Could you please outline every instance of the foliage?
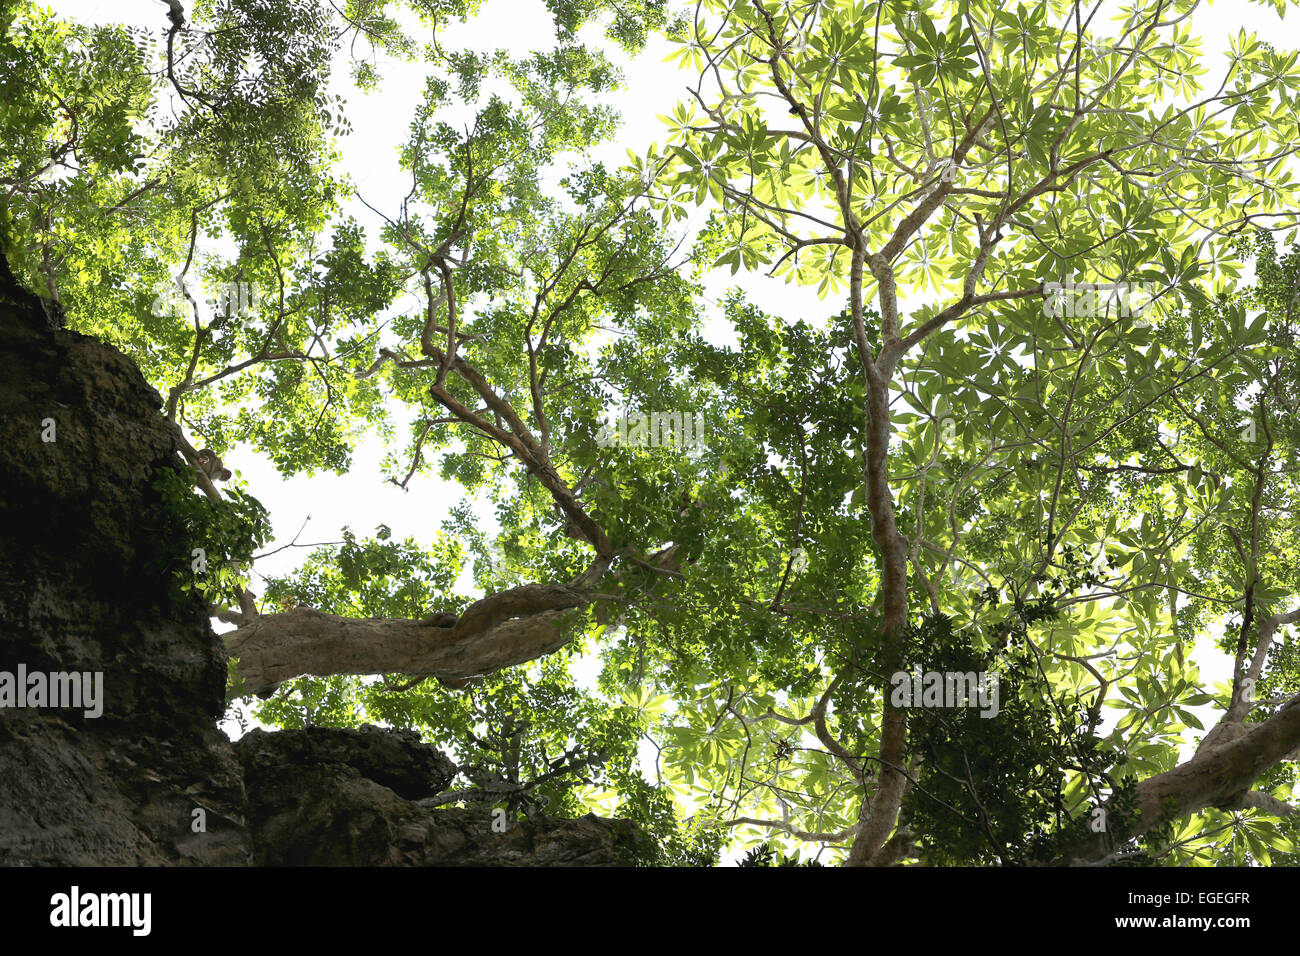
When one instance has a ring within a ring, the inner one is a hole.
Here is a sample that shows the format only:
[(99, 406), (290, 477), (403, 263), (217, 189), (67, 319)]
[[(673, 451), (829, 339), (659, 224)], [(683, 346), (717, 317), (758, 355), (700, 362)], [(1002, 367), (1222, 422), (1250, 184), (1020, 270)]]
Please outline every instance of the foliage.
[(194, 493), (194, 477), (192, 471), (167, 469), (158, 471), (154, 486), (162, 498), (163, 527), (159, 529), (158, 540), (172, 543), (166, 571), (175, 597), (192, 592), (200, 594), (207, 604), (227, 605), (236, 602), (236, 590), (248, 584), (246, 570), (252, 566), (254, 554), (272, 536), (269, 515), (260, 502), (241, 487), (230, 488), (227, 499), (217, 502)]
[[(525, 57), (416, 41), (411, 15), (435, 30), (478, 11), (471, 0), (205, 1), (152, 31), (78, 25), (27, 3), (6, 4), (0, 24), (0, 176), (9, 258), (34, 287), (61, 299), (72, 326), (121, 346), (166, 398), (166, 414), (219, 449), (246, 442), (288, 474), (347, 470), (359, 435), (384, 437), (389, 481), (435, 472), (491, 503), (492, 521), (462, 503), (428, 542), (349, 532), (264, 589), (264, 612), (306, 606), (341, 616), (406, 618), (464, 611), (477, 597), (532, 582), (596, 581), (565, 648), (457, 690), (408, 674), (297, 678), (256, 707), (275, 726), (352, 725), (368, 719), (417, 729), (463, 767), (452, 797), (521, 814), (602, 812), (636, 821), (657, 845), (632, 854), (650, 865), (702, 865), (747, 847), (746, 866), (847, 859), (886, 777), (909, 776), (888, 823), (902, 864), (1037, 863), (1070, 856), (1103, 808), (1112, 863), (1294, 865), (1297, 818), (1221, 807), (1139, 822), (1139, 785), (1177, 765), (1225, 712), (1265, 721), (1300, 691), (1300, 661), (1289, 619), (1300, 584), (1297, 548), (1296, 184), (1286, 161), (1300, 140), (1298, 55), (1243, 31), (1209, 80), (1191, 0), (1132, 3), (1101, 33), (1063, 3), (705, 0), (677, 18), (659, 1), (548, 0), (556, 42)], [(383, 85), (387, 59), (418, 63), (427, 77), (399, 157), (410, 191), (397, 208), (374, 208), (337, 170), (350, 119)], [(616, 168), (585, 156), (616, 133), (620, 71), (583, 28), (597, 22), (624, 52), (666, 35), (695, 88), (665, 114), (665, 139)], [(168, 486), (170, 507), (193, 540), (227, 560), (246, 561), (266, 534), (265, 514), (241, 489), (222, 508)], [(912, 668), (1002, 675), (1001, 711), (919, 707), (894, 720), (891, 677)], [(766, 273), (818, 290), (826, 307), (785, 316), (734, 289), (710, 317), (701, 282), (720, 268)], [(699, 415), (702, 442), (609, 442), (612, 421), (645, 412)], [(1267, 768), (1254, 789), (1294, 804), (1295, 760)], [(218, 561), (198, 589), (229, 602), (236, 576)], [(258, 289), (256, 308), (235, 308), (219, 291)], [(1215, 684), (1205, 673), (1226, 654), (1232, 679)], [(707, 220), (690, 244), (678, 234), (701, 211)]]

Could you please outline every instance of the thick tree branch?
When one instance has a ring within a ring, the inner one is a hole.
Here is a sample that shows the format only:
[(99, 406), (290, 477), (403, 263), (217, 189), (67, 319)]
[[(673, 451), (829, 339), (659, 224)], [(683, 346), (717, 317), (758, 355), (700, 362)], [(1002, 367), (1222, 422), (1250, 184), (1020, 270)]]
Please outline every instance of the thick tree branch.
[(399, 673), (435, 677), (445, 682), (460, 682), (549, 654), (565, 645), (577, 632), (577, 619), (570, 612), (602, 596), (563, 585), (528, 584), (492, 595), (472, 604), (451, 628), (433, 627), (411, 620), (379, 618), (349, 619), (306, 608), (265, 616), (226, 635), (228, 653), (238, 659), (238, 672), (248, 692), (263, 696), (283, 681), (305, 674), (317, 676)]

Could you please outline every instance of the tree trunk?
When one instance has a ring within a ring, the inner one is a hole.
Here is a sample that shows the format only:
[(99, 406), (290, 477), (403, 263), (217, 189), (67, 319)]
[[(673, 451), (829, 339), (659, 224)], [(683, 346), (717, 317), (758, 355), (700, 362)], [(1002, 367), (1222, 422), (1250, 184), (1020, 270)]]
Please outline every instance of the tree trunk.
[[(1178, 819), (1207, 808), (1233, 809), (1255, 804), (1249, 789), (1262, 773), (1282, 760), (1300, 744), (1300, 696), (1290, 701), (1269, 719), (1252, 727), (1248, 733), (1224, 743), (1202, 749), (1190, 760), (1166, 772), (1143, 781), (1138, 786), (1138, 818), (1126, 825), (1123, 836), (1129, 838), (1143, 834), (1165, 821)], [(1102, 832), (1090, 836), (1065, 852), (1059, 863), (1085, 863), (1105, 860), (1115, 852), (1110, 833)]]

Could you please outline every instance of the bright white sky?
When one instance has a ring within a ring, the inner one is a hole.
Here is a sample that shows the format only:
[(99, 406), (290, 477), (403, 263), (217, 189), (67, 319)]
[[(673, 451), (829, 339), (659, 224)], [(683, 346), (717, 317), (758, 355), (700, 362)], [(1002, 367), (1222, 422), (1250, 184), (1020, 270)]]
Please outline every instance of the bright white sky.
[[(322, 474), (282, 479), (266, 459), (241, 446), (227, 454), (225, 463), (246, 480), (250, 491), (268, 507), (275, 527), (274, 549), (291, 541), (310, 515), (301, 542), (337, 541), (345, 524), (364, 537), (382, 523), (392, 528), (394, 535), (428, 543), (448, 509), (462, 498), (459, 488), (433, 477), (413, 478), (406, 493), (386, 482), (380, 464), (385, 451), (375, 439), (359, 445), (347, 475)], [(393, 216), (410, 180), (399, 166), (397, 148), (404, 141), (423, 86), (423, 64), (381, 60), (379, 91), (366, 95), (352, 88), (344, 68), (335, 72), (345, 85), (335, 89), (347, 95), (353, 133), (342, 142), (343, 168), (367, 203)], [(664, 60), (671, 45), (657, 39), (632, 62), (603, 40), (599, 28), (587, 27), (583, 40), (603, 46), (624, 68), (627, 88), (616, 96), (624, 124), (617, 141), (592, 149), (591, 157), (615, 166), (624, 162), (628, 148), (642, 155), (652, 142), (666, 139), (659, 116), (670, 112), (696, 78)], [(542, 0), (488, 0), (470, 24), (456, 24), (443, 31), (439, 39), (449, 48), (504, 49), (519, 56), (550, 46), (554, 30)], [(1294, 46), (1300, 35), (1268, 8), (1244, 0), (1222, 0), (1194, 15), (1195, 35), (1202, 36), (1211, 78), (1221, 75), (1229, 35), (1244, 27), (1281, 46)], [(727, 342), (730, 332), (718, 321), (716, 304), (729, 285), (740, 285), (767, 311), (792, 320), (801, 316), (818, 319), (840, 310), (835, 298), (820, 303), (812, 289), (800, 289), (763, 276), (717, 270), (708, 280), (709, 338)], [(129, 22), (163, 32), (167, 25), (165, 4), (159, 0), (53, 0), (56, 13), (88, 23)], [(1231, 677), (1230, 661), (1203, 639), (1194, 652), (1204, 679), (1211, 682)], [(289, 548), (258, 564), (258, 572), (281, 575), (292, 570), (307, 551)], [(381, 224), (375, 214), (355, 200), (344, 208), (374, 235)], [(1105, 1), (1100, 22), (1124, 5)], [(703, 222), (699, 213), (689, 223), (692, 230)], [(227, 720), (226, 731), (238, 735), (237, 727)], [(417, 39), (424, 39), (428, 30), (416, 29)], [(588, 668), (583, 683), (595, 675)]]

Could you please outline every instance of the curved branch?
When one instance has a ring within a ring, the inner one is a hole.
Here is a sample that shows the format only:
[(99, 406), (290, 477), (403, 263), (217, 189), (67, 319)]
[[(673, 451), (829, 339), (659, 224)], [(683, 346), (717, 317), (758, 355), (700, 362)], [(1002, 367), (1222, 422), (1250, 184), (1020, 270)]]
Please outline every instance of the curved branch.
[(564, 613), (606, 597), (563, 585), (527, 584), (483, 598), (470, 606), (451, 628), (429, 626), (413, 620), (381, 618), (346, 618), (306, 608), (264, 616), (226, 635), (228, 654), (238, 659), (238, 671), (249, 693), (266, 695), (279, 683), (297, 676), (368, 675), (395, 673), (435, 677), (446, 683), (459, 683), (552, 653), (578, 633), (573, 616)]

